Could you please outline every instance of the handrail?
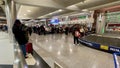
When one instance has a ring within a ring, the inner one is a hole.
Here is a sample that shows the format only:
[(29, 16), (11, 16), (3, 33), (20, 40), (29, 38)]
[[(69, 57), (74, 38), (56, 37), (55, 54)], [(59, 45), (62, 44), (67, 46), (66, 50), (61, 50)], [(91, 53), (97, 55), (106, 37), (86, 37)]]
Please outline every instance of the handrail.
[(14, 63), (13, 68), (28, 68), (28, 65), (26, 63), (25, 58), (24, 58), (20, 48), (18, 44), (16, 43), (18, 42), (14, 42)]

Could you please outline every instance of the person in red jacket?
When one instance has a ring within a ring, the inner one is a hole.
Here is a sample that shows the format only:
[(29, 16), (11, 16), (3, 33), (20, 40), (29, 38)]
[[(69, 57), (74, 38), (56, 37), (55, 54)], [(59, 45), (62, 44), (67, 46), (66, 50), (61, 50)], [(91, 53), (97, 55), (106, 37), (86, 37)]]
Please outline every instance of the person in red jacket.
[(74, 44), (79, 44), (79, 41), (78, 40), (80, 37), (81, 36), (78, 28), (75, 28), (73, 32), (74, 40)]

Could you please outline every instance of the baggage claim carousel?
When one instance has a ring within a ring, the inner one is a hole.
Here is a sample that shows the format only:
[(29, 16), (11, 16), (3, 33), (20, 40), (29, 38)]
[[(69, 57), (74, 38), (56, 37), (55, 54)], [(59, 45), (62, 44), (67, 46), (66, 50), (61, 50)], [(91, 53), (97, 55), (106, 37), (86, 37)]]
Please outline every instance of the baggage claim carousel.
[(80, 43), (89, 47), (101, 50), (108, 52), (113, 53), (114, 63), (115, 68), (119, 68), (120, 60), (118, 60), (117, 56), (119, 56), (120, 54), (120, 40), (119, 36), (115, 36), (101, 35), (92, 35), (85, 37), (81, 39), (79, 39), (79, 41)]
[(79, 42), (85, 45), (98, 49), (103, 50), (109, 52), (116, 53), (120, 53), (120, 42), (119, 44), (120, 40), (118, 37), (109, 36), (101, 35), (91, 35), (86, 37), (85, 37), (81, 39), (79, 39)]

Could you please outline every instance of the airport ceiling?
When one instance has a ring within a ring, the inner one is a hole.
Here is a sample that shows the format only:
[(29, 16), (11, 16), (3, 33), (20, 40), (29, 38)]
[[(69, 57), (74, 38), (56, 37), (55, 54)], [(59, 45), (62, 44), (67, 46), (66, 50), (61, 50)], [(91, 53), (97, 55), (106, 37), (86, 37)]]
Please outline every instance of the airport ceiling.
[(0, 16), (5, 17), (5, 13), (1, 7), (0, 8)]
[(5, 3), (4, 2), (3, 0), (0, 0), (0, 17), (5, 17), (5, 13), (2, 7)]
[(2, 7), (4, 4), (3, 0), (0, 0), (0, 23), (7, 21), (6, 20), (6, 15)]
[(40, 18), (49, 17), (63, 15), (75, 12), (77, 13), (82, 11), (83, 10), (87, 10), (85, 9), (89, 10), (93, 10), (102, 8), (107, 7), (118, 5), (120, 2), (120, 0), (14, 0), (16, 3), (21, 5), (21, 6), (18, 12), (18, 18), (23, 19), (28, 19), (32, 18), (30, 19)]

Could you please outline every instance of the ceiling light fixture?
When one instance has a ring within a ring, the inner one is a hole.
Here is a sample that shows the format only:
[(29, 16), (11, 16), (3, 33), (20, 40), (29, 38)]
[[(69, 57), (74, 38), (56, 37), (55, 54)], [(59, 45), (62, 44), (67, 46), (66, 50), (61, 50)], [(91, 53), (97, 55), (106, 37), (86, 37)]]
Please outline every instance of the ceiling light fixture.
[(49, 13), (51, 15), (54, 13)]
[(85, 2), (83, 1), (81, 2), (79, 3), (82, 4)]
[(60, 9), (58, 11), (60, 12), (64, 10)]
[(87, 2), (87, 0), (83, 0), (85, 1), (81, 1), (80, 3), (77, 4), (83, 4)]
[(81, 11), (85, 11), (83, 12), (88, 11), (88, 9), (84, 9)]
[(72, 5), (67, 7), (66, 8), (66, 9), (71, 10), (79, 10), (78, 6), (74, 5)]
[(31, 12), (31, 10), (27, 10), (27, 12)]
[(24, 15), (26, 15), (25, 13)]

